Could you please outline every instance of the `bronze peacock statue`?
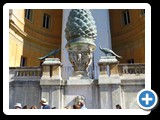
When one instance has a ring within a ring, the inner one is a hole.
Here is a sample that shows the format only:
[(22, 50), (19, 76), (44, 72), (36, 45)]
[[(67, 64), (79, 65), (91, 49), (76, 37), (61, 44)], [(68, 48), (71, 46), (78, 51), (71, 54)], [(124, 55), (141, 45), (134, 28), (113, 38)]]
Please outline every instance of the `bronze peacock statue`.
[(102, 48), (100, 44), (99, 49), (104, 53), (105, 53), (106, 56), (115, 56), (119, 58), (123, 58), (122, 57), (118, 55), (110, 49), (106, 48)]
[(53, 50), (46, 55), (37, 59), (42, 60), (43, 60), (48, 57), (51, 56), (55, 57), (54, 56), (60, 51), (60, 47), (59, 49)]

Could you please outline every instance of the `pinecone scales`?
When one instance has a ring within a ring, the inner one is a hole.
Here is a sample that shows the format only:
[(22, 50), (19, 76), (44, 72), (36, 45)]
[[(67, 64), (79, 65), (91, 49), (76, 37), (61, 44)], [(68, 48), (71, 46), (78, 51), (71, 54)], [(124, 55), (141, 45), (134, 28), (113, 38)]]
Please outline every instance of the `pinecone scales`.
[(88, 38), (94, 40), (96, 39), (97, 33), (95, 22), (92, 16), (90, 11), (87, 9), (72, 9), (70, 12), (67, 23), (66, 22), (66, 27), (65, 31), (66, 35), (66, 38), (69, 42), (69, 40), (82, 37), (83, 38)]

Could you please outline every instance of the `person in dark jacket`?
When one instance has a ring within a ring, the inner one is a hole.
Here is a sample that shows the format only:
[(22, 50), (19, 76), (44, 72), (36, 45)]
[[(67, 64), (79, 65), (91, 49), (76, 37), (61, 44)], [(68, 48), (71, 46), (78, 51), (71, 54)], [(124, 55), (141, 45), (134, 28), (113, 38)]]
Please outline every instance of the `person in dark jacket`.
[(118, 103), (116, 106), (116, 109), (122, 109), (122, 108)]
[(42, 104), (42, 109), (51, 109), (49, 105), (48, 104), (47, 100), (44, 98), (42, 98), (40, 102), (41, 106)]

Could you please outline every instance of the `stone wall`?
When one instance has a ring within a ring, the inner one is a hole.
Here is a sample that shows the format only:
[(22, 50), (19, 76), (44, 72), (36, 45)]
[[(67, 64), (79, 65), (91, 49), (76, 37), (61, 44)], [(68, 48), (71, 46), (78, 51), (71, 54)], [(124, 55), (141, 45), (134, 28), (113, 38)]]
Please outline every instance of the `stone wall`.
[(144, 88), (145, 88), (144, 81), (144, 79), (131, 79), (127, 78), (129, 79), (121, 80), (121, 91), (122, 97), (121, 95), (122, 99), (122, 102), (123, 108), (130, 109), (136, 109), (140, 108), (137, 103), (136, 99), (135, 98), (137, 97), (137, 93)]
[(66, 83), (64, 91), (64, 106), (72, 106), (75, 102), (75, 97), (79, 95), (81, 95), (85, 97), (86, 108), (87, 107), (89, 109), (97, 109), (99, 106), (99, 98), (98, 100), (99, 94), (99, 90), (97, 89), (99, 89), (97, 84), (98, 82), (97, 80), (89, 79), (83, 79), (85, 80), (81, 79), (83, 80), (68, 80)]
[[(139, 106), (137, 105), (136, 98), (137, 94), (140, 90), (145, 88), (145, 75), (143, 70), (138, 73), (126, 73), (126, 64), (125, 67), (119, 65), (121, 73), (120, 74), (112, 75), (109, 77), (105, 75), (99, 75), (99, 79), (97, 80), (87, 78), (85, 79), (79, 79), (74, 77), (70, 77), (67, 81), (60, 78), (61, 74), (57, 73), (58, 77), (48, 76), (46, 80), (45, 77), (42, 77), (42, 67), (10, 68), (9, 93), (9, 109), (13, 109), (15, 104), (19, 101), (22, 105), (22, 106), (26, 105), (30, 106), (35, 105), (40, 109), (40, 105), (39, 103), (41, 98), (43, 97), (47, 99), (51, 107), (55, 107), (58, 109), (62, 109), (66, 106), (72, 106), (75, 101), (75, 97), (82, 94), (85, 98), (86, 107), (89, 109), (115, 109), (117, 104), (121, 105), (123, 109), (139, 109)], [(47, 71), (54, 73), (54, 67), (50, 67), (51, 70)], [(61, 68), (60, 64), (55, 64), (59, 68), (59, 72), (61, 72), (60, 68)], [(133, 70), (133, 64), (132, 66), (132, 72)], [(128, 67), (127, 69), (128, 71), (130, 67)]]
[(12, 109), (13, 109), (15, 104), (19, 102), (20, 104), (21, 102), (22, 106), (26, 105), (30, 106), (35, 105), (39, 108), (40, 108), (40, 104), (39, 103), (41, 96), (40, 78), (41, 74), (40, 76), (41, 68), (39, 67), (13, 67), (15, 68), (10, 68), (9, 73), (10, 73), (9, 88), (9, 108)]
[(41, 96), (41, 89), (39, 83), (39, 81), (28, 81), (21, 80), (17, 81), (14, 81), (10, 82), (9, 95), (9, 107), (10, 109), (14, 108), (15, 103), (17, 103), (17, 102), (22, 104), (22, 106), (26, 105), (30, 106), (35, 105), (39, 108), (40, 108), (40, 104), (39, 103)]

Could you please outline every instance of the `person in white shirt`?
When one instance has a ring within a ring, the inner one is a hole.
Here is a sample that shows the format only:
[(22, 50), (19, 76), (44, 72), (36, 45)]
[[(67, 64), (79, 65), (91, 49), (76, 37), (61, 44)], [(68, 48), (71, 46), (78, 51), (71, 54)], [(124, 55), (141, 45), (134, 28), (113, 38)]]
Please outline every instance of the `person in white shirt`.
[(22, 109), (21, 103), (16, 103), (14, 107), (16, 108), (14, 109)]

